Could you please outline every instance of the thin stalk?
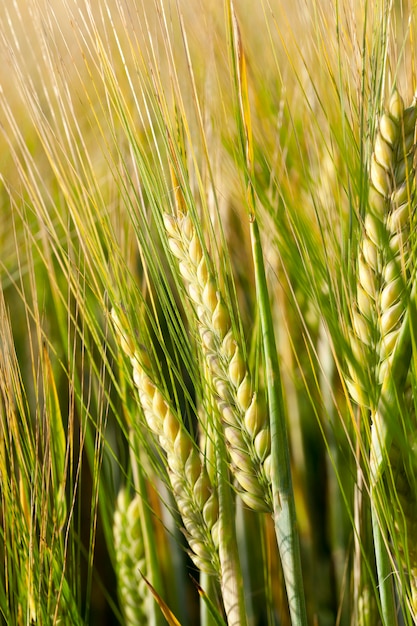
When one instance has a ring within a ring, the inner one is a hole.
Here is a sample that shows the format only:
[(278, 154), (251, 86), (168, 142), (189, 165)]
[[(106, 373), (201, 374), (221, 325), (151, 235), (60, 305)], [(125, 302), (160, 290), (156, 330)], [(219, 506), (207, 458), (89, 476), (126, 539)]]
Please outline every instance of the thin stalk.
[(200, 626), (224, 626), (224, 622), (216, 610), (214, 604), (211, 599), (212, 598), (215, 587), (213, 576), (207, 572), (201, 571), (200, 574), (200, 582), (198, 588), (200, 596)]
[(398, 623), (395, 602), (394, 586), (392, 576), (393, 575), (392, 568), (388, 553), (385, 545), (381, 526), (382, 521), (378, 515), (375, 504), (374, 488), (371, 491), (371, 505), (372, 525), (375, 555), (377, 570), (379, 595), (380, 597), (382, 618), (384, 626), (397, 626)]
[(273, 514), (275, 530), (282, 564), (288, 599), (292, 626), (307, 626), (307, 619), (298, 530), (290, 465), (289, 446), (285, 415), (279, 364), (268, 292), (258, 222), (253, 218), (250, 224), (251, 237), (255, 271), (257, 298), (260, 314), (265, 360), (271, 435)]

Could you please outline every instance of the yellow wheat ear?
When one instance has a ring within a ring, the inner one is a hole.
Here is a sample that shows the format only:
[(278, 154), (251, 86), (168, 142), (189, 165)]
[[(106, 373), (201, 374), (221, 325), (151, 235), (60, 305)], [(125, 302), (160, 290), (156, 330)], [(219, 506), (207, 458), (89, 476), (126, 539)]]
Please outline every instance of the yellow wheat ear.
[(141, 525), (139, 495), (134, 496), (131, 500), (126, 490), (122, 489), (119, 493), (116, 504), (113, 521), (113, 533), (116, 558), (116, 572), (121, 609), (124, 615), (127, 626), (138, 626), (146, 621), (146, 600), (148, 593), (141, 574), (146, 574), (147, 565)]
[[(363, 234), (358, 253), (358, 274), (356, 301), (352, 311), (353, 329), (351, 336), (352, 353), (355, 357), (349, 368), (351, 377), (348, 384), (353, 399), (360, 404), (375, 410), (384, 379), (389, 373), (392, 358), (399, 335), (406, 308), (406, 289), (410, 279), (411, 250), (409, 244), (410, 225), (415, 211), (415, 200), (414, 137), (417, 112), (415, 104), (406, 109), (399, 94), (396, 90), (391, 97), (387, 111), (380, 118), (370, 169), (370, 184), (368, 206), (363, 225)], [(362, 361), (367, 364), (367, 381), (357, 367)]]
[[(403, 566), (410, 576), (411, 593), (414, 603), (417, 596), (417, 551), (413, 548), (417, 543), (415, 516), (417, 497), (414, 486), (415, 479), (407, 471), (407, 460), (401, 455), (397, 435), (403, 428), (390, 413), (394, 403), (405, 407), (407, 428), (416, 427), (414, 407), (406, 407), (405, 397), (407, 392), (395, 381), (394, 360), (402, 359), (404, 382), (410, 365), (411, 337), (404, 343), (404, 330), (408, 322), (406, 314), (410, 298), (413, 254), (410, 241), (410, 232), (415, 213), (415, 131), (417, 115), (416, 102), (406, 109), (400, 95), (395, 90), (386, 110), (380, 118), (370, 165), (370, 184), (368, 206), (363, 225), (363, 235), (358, 252), (357, 293), (352, 315), (353, 321), (351, 344), (356, 363), (351, 362), (349, 388), (353, 398), (361, 407), (370, 409), (371, 435), (369, 456), (371, 491), (371, 504), (378, 575), (384, 615), (395, 616), (395, 604), (389, 580), (391, 565), (382, 539), (384, 518), (380, 511), (383, 494), (393, 502), (395, 526), (397, 533), (395, 544)], [(360, 365), (361, 361), (367, 365), (366, 379)]]
[(248, 367), (242, 355), (241, 342), (233, 330), (227, 305), (203, 253), (203, 247), (189, 213), (176, 216), (164, 215), (164, 222), (171, 251), (178, 263), (179, 270), (190, 299), (195, 309), (202, 348), (207, 364), (212, 386), (224, 426), (224, 433), (231, 460), (231, 469), (239, 487), (238, 492), (243, 501), (251, 508), (258, 511), (271, 511), (270, 470), (270, 440), (268, 416), (261, 405), (253, 388)]
[(114, 308), (111, 313), (113, 323), (121, 345), (130, 359), (132, 367), (132, 377), (139, 394), (139, 400), (148, 426), (157, 438), (166, 455), (168, 473), (173, 493), (184, 524), (186, 537), (191, 550), (190, 555), (196, 566), (202, 571), (219, 576), (220, 568), (218, 553), (218, 502), (216, 490), (210, 479), (206, 466), (191, 436), (185, 427), (180, 415), (175, 412), (170, 403), (164, 396), (151, 376), (149, 358), (144, 351), (135, 347)]

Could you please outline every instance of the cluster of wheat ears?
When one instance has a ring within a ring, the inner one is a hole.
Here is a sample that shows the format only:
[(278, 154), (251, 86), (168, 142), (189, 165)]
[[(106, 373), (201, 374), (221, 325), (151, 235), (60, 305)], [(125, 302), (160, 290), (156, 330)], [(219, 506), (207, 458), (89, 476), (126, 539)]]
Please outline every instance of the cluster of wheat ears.
[(206, 3), (171, 0), (96, 0), (6, 0), (0, 9), (0, 250), (0, 622), (7, 624), (86, 624), (240, 626), (397, 626), (417, 624), (416, 243), (416, 12), (409, 2), (275, 1)]

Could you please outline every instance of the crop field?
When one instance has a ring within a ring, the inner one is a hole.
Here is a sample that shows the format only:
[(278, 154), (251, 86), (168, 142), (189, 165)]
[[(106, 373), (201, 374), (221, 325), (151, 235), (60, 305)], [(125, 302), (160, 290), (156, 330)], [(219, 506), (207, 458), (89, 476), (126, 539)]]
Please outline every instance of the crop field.
[(0, 623), (5, 625), (284, 626), (411, 626), (417, 623), (417, 367), (417, 239), (416, 154), (417, 92), (416, 5), (410, 0), (3, 0), (0, 4)]

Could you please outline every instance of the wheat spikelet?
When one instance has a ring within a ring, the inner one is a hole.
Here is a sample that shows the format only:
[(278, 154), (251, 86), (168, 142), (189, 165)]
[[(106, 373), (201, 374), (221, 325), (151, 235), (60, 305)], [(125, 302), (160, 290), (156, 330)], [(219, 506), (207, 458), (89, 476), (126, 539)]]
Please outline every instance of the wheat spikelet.
[(119, 492), (113, 522), (113, 533), (116, 558), (116, 571), (120, 604), (125, 620), (126, 626), (139, 626), (146, 622), (146, 608), (145, 604), (148, 593), (146, 584), (141, 574), (146, 575), (146, 563), (144, 546), (142, 536), (140, 517), (140, 504), (138, 494), (131, 500), (124, 488)]
[(133, 380), (138, 390), (140, 401), (148, 426), (157, 437), (166, 455), (169, 476), (174, 496), (185, 527), (185, 534), (191, 550), (190, 556), (198, 568), (208, 573), (218, 575), (220, 568), (218, 556), (218, 502), (216, 490), (211, 481), (206, 466), (202, 461), (195, 444), (180, 418), (172, 409), (145, 369), (149, 367), (149, 361), (145, 351), (135, 348), (124, 329), (114, 308), (112, 314), (113, 323), (120, 338), (120, 342), (131, 361), (133, 372)]
[(179, 213), (177, 217), (165, 214), (164, 221), (171, 251), (179, 263), (179, 269), (198, 317), (200, 338), (224, 425), (224, 433), (231, 459), (232, 470), (239, 487), (240, 496), (247, 505), (257, 511), (271, 511), (270, 476), (270, 436), (268, 419), (252, 387), (250, 375), (243, 357), (239, 341), (233, 331), (227, 306), (206, 259), (196, 230), (189, 215)]

